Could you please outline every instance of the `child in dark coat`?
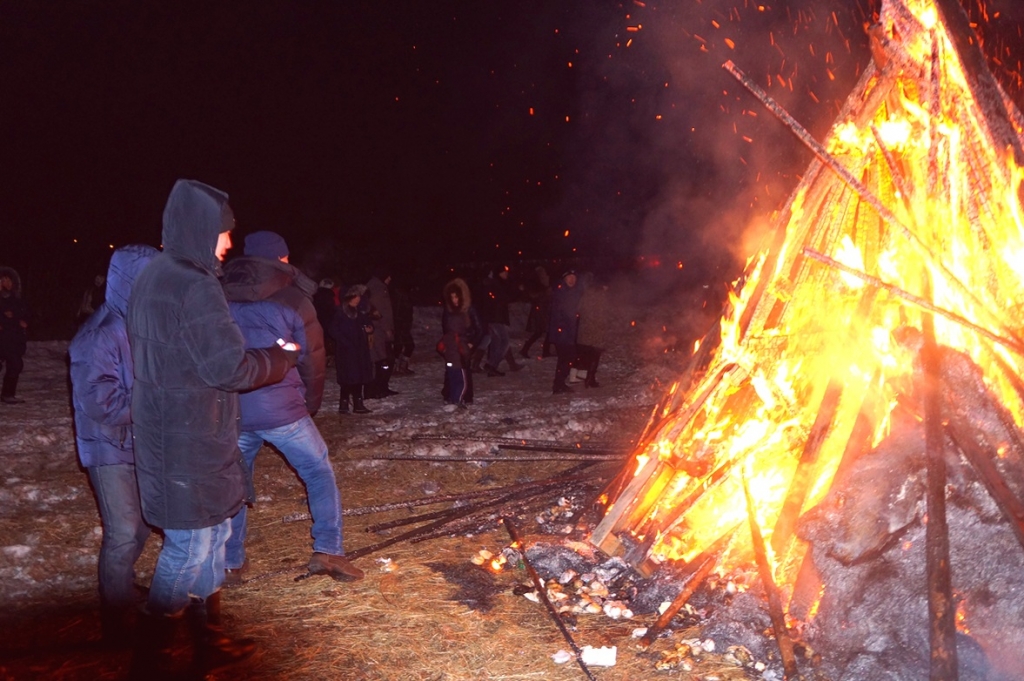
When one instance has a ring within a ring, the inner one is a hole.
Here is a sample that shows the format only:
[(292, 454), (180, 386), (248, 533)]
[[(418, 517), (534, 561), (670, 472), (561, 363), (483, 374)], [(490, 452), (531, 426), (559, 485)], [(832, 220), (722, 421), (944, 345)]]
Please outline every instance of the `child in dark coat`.
[(339, 413), (349, 413), (349, 397), (352, 401), (352, 412), (359, 414), (371, 413), (364, 405), (364, 387), (374, 379), (374, 367), (371, 357), (368, 338), (374, 328), (367, 313), (360, 305), (365, 290), (365, 286), (352, 286), (346, 292), (342, 303), (336, 310), (331, 325), (330, 334), (335, 341), (335, 364), (337, 381), (341, 389), (339, 404)]

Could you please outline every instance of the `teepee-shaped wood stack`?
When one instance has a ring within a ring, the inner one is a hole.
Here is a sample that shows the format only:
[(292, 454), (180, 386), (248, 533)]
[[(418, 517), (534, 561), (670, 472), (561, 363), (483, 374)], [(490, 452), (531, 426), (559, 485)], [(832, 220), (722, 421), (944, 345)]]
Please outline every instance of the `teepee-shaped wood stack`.
[[(751, 560), (750, 533), (735, 530), (749, 519), (745, 487), (756, 503), (756, 517), (774, 551), (776, 580), (792, 585), (807, 549), (793, 533), (798, 517), (826, 493), (841, 463), (867, 450), (886, 433), (888, 418), (913, 372), (914, 355), (893, 340), (896, 329), (934, 329), (934, 342), (966, 353), (982, 370), (986, 384), (1019, 426), (1024, 418), (1024, 220), (1021, 213), (1022, 118), (988, 70), (976, 36), (957, 0), (882, 0), (881, 22), (870, 29), (874, 62), (861, 77), (822, 146), (790, 120), (789, 124), (817, 155), (774, 223), (770, 244), (752, 259), (719, 329), (721, 344), (702, 347), (706, 369), (681, 381), (654, 411), (633, 460), (606, 492), (605, 516), (591, 537), (594, 544), (649, 574), (664, 560), (690, 562), (713, 553), (723, 564)], [(743, 83), (785, 119), (785, 114), (751, 83)], [(1010, 489), (1007, 503), (1021, 502), (1023, 490)]]

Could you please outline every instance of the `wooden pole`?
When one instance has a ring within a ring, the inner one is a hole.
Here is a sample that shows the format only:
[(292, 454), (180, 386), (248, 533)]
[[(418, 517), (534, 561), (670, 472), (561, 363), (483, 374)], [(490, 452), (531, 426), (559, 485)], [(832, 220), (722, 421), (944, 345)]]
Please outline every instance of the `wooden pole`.
[(791, 681), (800, 677), (797, 667), (793, 644), (788, 631), (780, 595), (774, 580), (771, 567), (768, 561), (766, 547), (756, 516), (755, 507), (745, 476), (743, 476), (743, 485), (756, 564), (767, 596), (769, 613), (775, 638), (778, 644), (783, 665), (784, 679)]
[(575, 654), (576, 660), (584, 674), (592, 681), (597, 681), (583, 659), (583, 653), (564, 624), (557, 610), (551, 602), (547, 595), (546, 585), (527, 558), (526, 549), (511, 519), (505, 516), (503, 523), (515, 546), (519, 549), (524, 565), (534, 584), (539, 596), (559, 630)]
[(924, 346), (920, 352), (924, 371), (924, 390), (923, 403), (927, 468), (927, 505), (926, 548), (930, 643), (930, 681), (956, 681), (958, 677), (955, 608), (952, 593), (948, 530), (945, 501), (946, 472), (945, 453), (945, 434), (943, 428), (940, 384), (941, 378), (941, 360), (935, 340), (933, 317), (926, 313), (922, 319)]

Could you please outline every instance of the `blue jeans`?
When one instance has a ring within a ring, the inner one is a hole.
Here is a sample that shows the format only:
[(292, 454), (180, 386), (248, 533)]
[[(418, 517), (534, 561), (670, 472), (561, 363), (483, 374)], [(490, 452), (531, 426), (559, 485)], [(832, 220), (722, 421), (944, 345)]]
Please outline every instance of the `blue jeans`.
[(88, 467), (87, 471), (95, 493), (103, 531), (98, 564), (98, 583), (101, 606), (113, 608), (125, 608), (135, 606), (134, 565), (141, 554), (150, 531), (143, 519), (134, 464), (115, 464)]
[(219, 590), (224, 578), (224, 548), (231, 531), (230, 518), (215, 526), (193, 530), (165, 529), (164, 543), (156, 565), (148, 599), (149, 613), (155, 615), (175, 615), (188, 606), (193, 596), (204, 600)]
[(494, 323), (488, 324), (488, 334), (490, 341), (487, 351), (487, 361), (492, 367), (497, 368), (500, 362), (504, 359), (505, 355), (509, 348), (509, 326), (504, 324)]
[[(342, 508), (340, 495), (328, 456), (328, 448), (311, 417), (306, 416), (290, 424), (272, 429), (241, 432), (238, 445), (249, 470), (253, 471), (255, 457), (265, 441), (277, 447), (305, 485), (312, 522), (313, 551), (335, 555), (344, 555), (342, 544)], [(227, 544), (225, 565), (227, 569), (240, 569), (245, 563), (245, 539), (247, 535), (247, 509), (244, 505), (237, 515), (231, 520), (232, 534)]]

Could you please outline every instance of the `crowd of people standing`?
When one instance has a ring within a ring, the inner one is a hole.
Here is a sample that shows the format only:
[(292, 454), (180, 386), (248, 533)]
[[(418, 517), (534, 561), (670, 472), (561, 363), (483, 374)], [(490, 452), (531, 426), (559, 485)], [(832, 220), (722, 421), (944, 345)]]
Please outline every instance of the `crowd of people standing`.
[[(377, 268), (365, 282), (343, 285), (330, 278), (315, 282), (292, 264), (286, 239), (273, 231), (256, 231), (245, 236), (242, 256), (227, 260), (235, 220), (226, 193), (195, 180), (178, 180), (164, 208), (161, 251), (139, 243), (118, 248), (83, 299), (78, 329), (68, 349), (77, 452), (96, 496), (103, 533), (97, 570), (103, 637), (108, 644), (134, 646), (131, 678), (158, 676), (172, 665), (170, 649), (179, 623), (186, 621), (193, 643), (192, 670), (201, 675), (251, 656), (256, 643), (224, 632), (220, 596), (222, 586), (242, 583), (249, 563), (246, 553), (248, 506), (254, 501), (253, 470), (263, 444), (271, 444), (281, 453), (305, 484), (312, 521), (309, 573), (344, 581), (362, 580), (363, 572), (344, 555), (342, 500), (327, 446), (313, 419), (322, 409), (328, 364), (333, 364), (341, 415), (371, 413), (365, 401), (392, 397), (391, 376), (411, 375), (410, 361), (415, 350), (412, 297), (385, 266)], [(578, 374), (592, 388), (603, 346), (588, 310), (587, 280), (566, 269), (554, 283), (542, 266), (517, 282), (509, 265), (500, 265), (473, 284), (454, 276), (442, 289), (441, 329), (435, 348), (445, 362), (441, 394), (446, 412), (467, 408), (474, 400), (474, 373), (493, 380), (524, 368), (515, 355), (528, 359), (538, 342), (541, 357), (557, 356), (552, 393), (567, 393)], [(2, 402), (21, 405), (15, 393), (25, 354), (29, 315), (16, 270), (0, 266), (0, 360), (4, 367)], [(135, 564), (155, 529), (163, 539), (149, 590), (143, 596), (135, 585)], [(527, 338), (517, 353), (511, 346), (512, 303), (528, 302)], [(607, 301), (595, 300), (591, 311), (596, 320)]]

